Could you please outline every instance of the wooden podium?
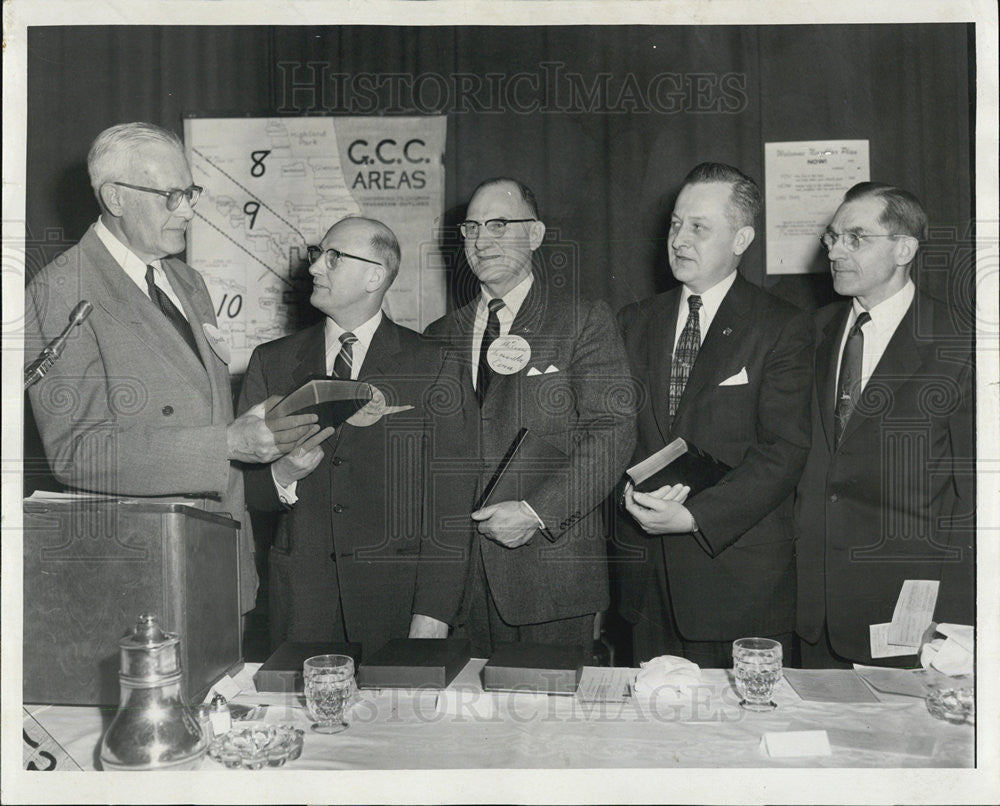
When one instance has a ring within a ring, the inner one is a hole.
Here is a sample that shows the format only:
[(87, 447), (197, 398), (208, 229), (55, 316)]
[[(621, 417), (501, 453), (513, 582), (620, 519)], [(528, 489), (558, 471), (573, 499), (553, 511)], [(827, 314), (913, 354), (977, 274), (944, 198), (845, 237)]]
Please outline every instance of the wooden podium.
[(140, 613), (156, 613), (164, 630), (180, 633), (185, 698), (188, 703), (200, 701), (213, 683), (241, 662), (241, 616), (239, 606), (238, 522), (184, 503), (106, 499), (66, 498), (24, 501), (24, 547), (23, 698), (26, 703), (112, 705), (119, 703), (119, 639), (133, 627)]

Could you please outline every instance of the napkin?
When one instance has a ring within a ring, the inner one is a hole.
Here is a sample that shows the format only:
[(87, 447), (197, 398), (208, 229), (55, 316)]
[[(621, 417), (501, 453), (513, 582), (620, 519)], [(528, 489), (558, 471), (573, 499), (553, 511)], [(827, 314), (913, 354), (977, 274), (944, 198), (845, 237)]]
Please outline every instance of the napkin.
[(974, 632), (972, 626), (942, 623), (936, 626), (936, 634), (943, 637), (936, 637), (930, 642), (923, 645), (920, 656), (921, 663), (924, 668), (933, 668), (940, 672), (949, 676), (956, 676), (973, 673), (974, 667), (973, 663), (974, 651)]
[(641, 670), (637, 674), (634, 686), (634, 691), (639, 694), (648, 695), (668, 687), (676, 689), (698, 684), (700, 680), (700, 669), (698, 665), (686, 659), (674, 656), (665, 655), (657, 657), (645, 662), (640, 663)]

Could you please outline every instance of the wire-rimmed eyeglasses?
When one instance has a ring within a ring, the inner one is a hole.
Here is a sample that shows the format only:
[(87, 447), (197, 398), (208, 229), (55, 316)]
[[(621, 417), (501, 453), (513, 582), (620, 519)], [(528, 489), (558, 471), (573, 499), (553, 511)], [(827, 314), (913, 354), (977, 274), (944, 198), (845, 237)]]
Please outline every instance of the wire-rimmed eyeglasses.
[(842, 233), (837, 233), (827, 229), (820, 238), (823, 247), (829, 252), (840, 241), (846, 250), (850, 252), (857, 251), (861, 246), (863, 239), (884, 237), (891, 238), (905, 237), (899, 234), (874, 234), (852, 231), (846, 231)]

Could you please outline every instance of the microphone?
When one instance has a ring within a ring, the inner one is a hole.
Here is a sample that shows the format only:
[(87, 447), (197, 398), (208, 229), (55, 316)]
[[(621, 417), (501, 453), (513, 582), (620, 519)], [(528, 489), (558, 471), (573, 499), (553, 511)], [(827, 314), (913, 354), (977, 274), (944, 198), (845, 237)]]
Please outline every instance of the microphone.
[(74, 307), (69, 316), (69, 322), (60, 335), (46, 346), (39, 355), (25, 370), (24, 390), (26, 390), (35, 383), (46, 375), (61, 354), (71, 331), (85, 321), (94, 308), (89, 301), (83, 300)]

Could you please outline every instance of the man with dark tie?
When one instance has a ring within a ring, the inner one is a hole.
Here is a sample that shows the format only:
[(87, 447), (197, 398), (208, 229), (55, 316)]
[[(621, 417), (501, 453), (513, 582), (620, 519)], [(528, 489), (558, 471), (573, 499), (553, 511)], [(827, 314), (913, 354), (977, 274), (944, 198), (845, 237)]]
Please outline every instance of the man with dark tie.
[(791, 522), (792, 495), (809, 447), (808, 400), (811, 377), (812, 333), (808, 315), (745, 281), (737, 269), (754, 236), (761, 200), (757, 184), (732, 166), (704, 162), (688, 173), (673, 210), (668, 241), (669, 264), (681, 287), (626, 307), (618, 314), (635, 380), (642, 390), (635, 461), (640, 461), (679, 436), (731, 468), (717, 484), (689, 497), (687, 486), (666, 487), (649, 494), (626, 490), (626, 514), (621, 512), (616, 576), (621, 582), (620, 612), (633, 624), (635, 662), (663, 654), (684, 656), (706, 667), (729, 667), (733, 639), (761, 635), (782, 641), (787, 664), (793, 656), (795, 577)]
[[(247, 472), (247, 496), (250, 507), (281, 512), (270, 556), (270, 627), (273, 646), (287, 640), (303, 642), (360, 641), (370, 653), (392, 638), (421, 637), (420, 628), (429, 621), (446, 623), (452, 614), (442, 610), (433, 572), (428, 574), (426, 588), (415, 590), (421, 534), (432, 528), (429, 495), (441, 497), (435, 504), (445, 507), (447, 496), (464, 488), (460, 481), (436, 485), (428, 469), (450, 437), (463, 430), (447, 415), (461, 415), (461, 409), (444, 413), (438, 422), (427, 405), (441, 366), (437, 351), (418, 334), (394, 323), (381, 309), (384, 297), (398, 273), (401, 255), (396, 235), (383, 223), (365, 218), (345, 218), (331, 227), (318, 247), (310, 247), (311, 304), (326, 315), (322, 321), (295, 334), (258, 346), (251, 356), (238, 405), (241, 412), (272, 396), (289, 394), (310, 378), (324, 376), (370, 383), (391, 413), (371, 419), (365, 410), (336, 429), (326, 428), (271, 465)], [(464, 498), (472, 496), (471, 483)]]
[(198, 494), (242, 524), (239, 543), (240, 604), (244, 613), (254, 608), (257, 583), (249, 518), (244, 518), (243, 478), (237, 462), (270, 462), (319, 429), (312, 414), (265, 422), (262, 407), (234, 420), (228, 368), (228, 349), (217, 328), (214, 307), (201, 274), (172, 256), (184, 250), (186, 230), (202, 189), (195, 185), (178, 136), (148, 123), (128, 123), (106, 129), (95, 140), (88, 155), (88, 173), (102, 213), (80, 242), (41, 270), (28, 285), (26, 295), (26, 357), (31, 359), (65, 328), (70, 311), (83, 299), (93, 304), (92, 314), (72, 332), (61, 357), (45, 377), (30, 389), (31, 406), (54, 476), (66, 485), (90, 491), (131, 496)]
[(974, 366), (972, 336), (959, 313), (915, 287), (912, 276), (921, 239), (926, 235), (927, 217), (919, 201), (909, 191), (868, 181), (850, 188), (821, 240), (828, 253), (835, 291), (849, 299), (825, 307), (816, 314), (817, 341), (812, 409), (812, 445), (797, 493), (798, 625), (804, 667), (848, 667), (853, 663), (911, 666), (917, 662), (916, 652), (873, 658), (872, 626), (889, 623), (905, 580), (931, 580), (939, 583), (933, 621), (972, 624), (975, 604), (974, 543)]
[(596, 612), (605, 610), (609, 601), (604, 529), (599, 508), (620, 475), (634, 446), (634, 415), (621, 340), (607, 305), (578, 294), (572, 277), (551, 277), (536, 255), (545, 233), (533, 191), (514, 179), (500, 178), (485, 181), (474, 191), (461, 227), (468, 263), (479, 280), (481, 292), (475, 300), (431, 325), (426, 332), (445, 348), (457, 366), (463, 394), (472, 407), (476, 421), (466, 451), (483, 487), (521, 428), (566, 456), (549, 472), (522, 479), (521, 500), (493, 500), (471, 514), (471, 565), (453, 564), (449, 587), (455, 609), (464, 598), (463, 617), (475, 654), (487, 658), (499, 642), (520, 641), (591, 646)]

